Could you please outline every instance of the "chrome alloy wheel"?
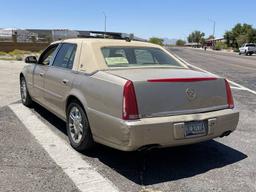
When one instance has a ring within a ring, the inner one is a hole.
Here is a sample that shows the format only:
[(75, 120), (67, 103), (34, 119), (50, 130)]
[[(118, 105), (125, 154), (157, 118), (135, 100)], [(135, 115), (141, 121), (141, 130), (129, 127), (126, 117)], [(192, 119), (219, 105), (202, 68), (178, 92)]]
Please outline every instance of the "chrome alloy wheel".
[(27, 98), (27, 90), (26, 83), (24, 79), (21, 79), (20, 89), (21, 93), (21, 98), (23, 103), (25, 103)]
[(80, 110), (75, 106), (73, 106), (70, 111), (69, 114), (69, 124), (70, 134), (72, 139), (74, 143), (79, 144), (81, 141), (83, 135), (84, 129), (82, 116)]

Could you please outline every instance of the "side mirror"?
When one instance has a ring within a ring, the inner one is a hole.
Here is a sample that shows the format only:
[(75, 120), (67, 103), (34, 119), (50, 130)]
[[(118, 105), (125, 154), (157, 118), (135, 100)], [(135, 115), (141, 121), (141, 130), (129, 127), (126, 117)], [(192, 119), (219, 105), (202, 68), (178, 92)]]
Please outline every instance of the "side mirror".
[(34, 56), (29, 56), (25, 58), (25, 63), (37, 63), (37, 58)]

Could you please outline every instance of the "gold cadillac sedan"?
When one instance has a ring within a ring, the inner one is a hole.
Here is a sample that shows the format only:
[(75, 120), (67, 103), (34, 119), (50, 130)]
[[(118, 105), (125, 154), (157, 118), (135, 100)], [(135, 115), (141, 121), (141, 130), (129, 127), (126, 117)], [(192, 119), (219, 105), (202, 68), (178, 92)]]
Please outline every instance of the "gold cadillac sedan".
[(96, 142), (124, 151), (130, 151), (152, 147), (166, 147), (191, 144), (229, 135), (237, 127), (240, 113), (235, 110), (231, 91), (229, 84), (225, 79), (202, 72), (190, 69), (162, 47), (145, 42), (95, 38), (82, 38), (59, 41), (52, 43), (41, 55), (38, 59), (32, 56), (27, 57), (25, 61), (28, 63), (20, 74), (20, 87), (22, 103), (26, 106), (31, 106), (35, 101), (65, 121), (71, 146), (78, 151), (83, 151), (92, 148)]

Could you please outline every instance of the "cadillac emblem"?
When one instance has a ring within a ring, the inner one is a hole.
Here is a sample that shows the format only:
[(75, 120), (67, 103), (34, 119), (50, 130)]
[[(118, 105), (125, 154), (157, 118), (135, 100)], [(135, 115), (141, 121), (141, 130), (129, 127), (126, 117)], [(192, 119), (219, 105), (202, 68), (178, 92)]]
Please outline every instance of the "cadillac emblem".
[(186, 97), (187, 95), (188, 100), (194, 100), (196, 97), (197, 96), (195, 90), (190, 88), (187, 88), (185, 92), (186, 92)]

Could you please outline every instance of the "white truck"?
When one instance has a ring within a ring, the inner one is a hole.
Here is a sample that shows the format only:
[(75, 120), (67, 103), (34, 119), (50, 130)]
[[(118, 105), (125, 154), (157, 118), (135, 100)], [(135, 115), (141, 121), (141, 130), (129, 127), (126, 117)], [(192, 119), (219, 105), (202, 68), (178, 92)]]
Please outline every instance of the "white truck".
[(242, 45), (239, 49), (239, 55), (243, 54), (248, 55), (253, 55), (251, 54), (256, 53), (256, 44), (252, 43), (246, 43)]

